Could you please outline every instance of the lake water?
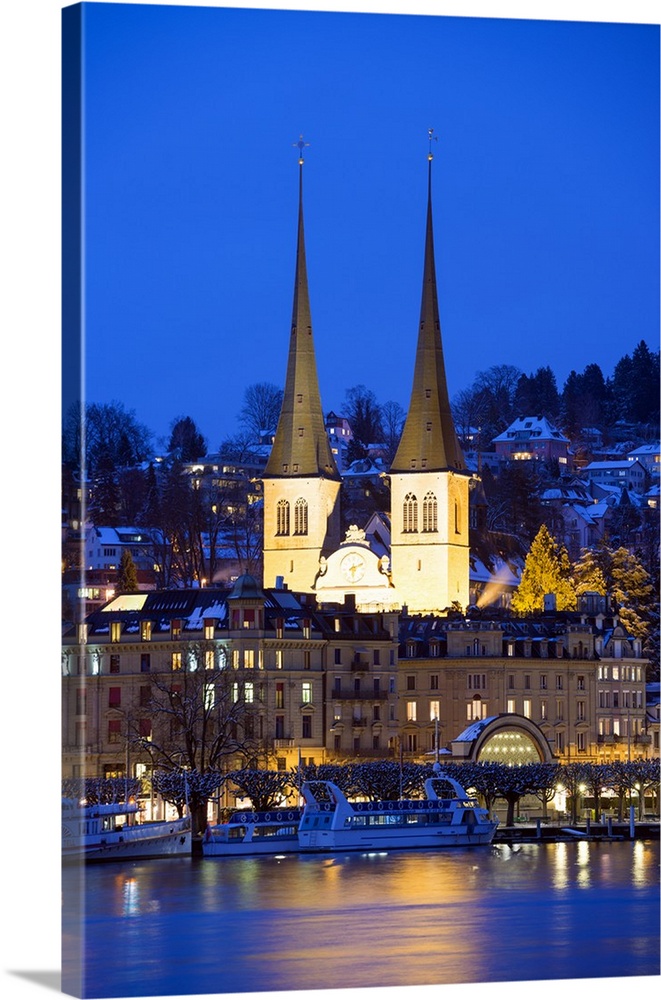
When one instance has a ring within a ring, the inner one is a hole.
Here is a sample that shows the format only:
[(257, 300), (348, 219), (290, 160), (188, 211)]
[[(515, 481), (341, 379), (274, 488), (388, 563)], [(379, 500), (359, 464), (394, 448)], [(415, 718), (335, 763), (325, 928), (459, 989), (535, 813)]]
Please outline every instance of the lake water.
[[(64, 872), (63, 989), (70, 988), (79, 950), (85, 951), (83, 996), (107, 997), (319, 989), (659, 975), (659, 842), (561, 843), (364, 855), (350, 854), (232, 859), (175, 859), (88, 866), (83, 879), (76, 868)], [(73, 915), (77, 893), (82, 893), (87, 912), (81, 931)]]

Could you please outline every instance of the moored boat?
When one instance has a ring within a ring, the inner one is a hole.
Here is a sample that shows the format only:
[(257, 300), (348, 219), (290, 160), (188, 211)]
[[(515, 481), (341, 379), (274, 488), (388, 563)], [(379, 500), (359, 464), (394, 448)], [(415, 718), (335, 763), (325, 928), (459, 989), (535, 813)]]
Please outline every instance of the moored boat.
[(425, 781), (425, 798), (409, 800), (350, 802), (339, 788), (331, 781), (314, 780), (305, 782), (302, 789), (305, 804), (297, 838), (302, 852), (319, 852), (341, 850), (364, 851), (482, 845), (491, 844), (498, 824), (459, 783), (435, 764), (433, 776)]
[(91, 805), (71, 799), (62, 799), (62, 855), (64, 861), (103, 861), (140, 859), (190, 855), (192, 842), (190, 818), (141, 823), (135, 823), (138, 812), (138, 805), (133, 801)]
[(233, 814), (227, 822), (207, 827), (202, 843), (202, 852), (205, 857), (226, 856), (240, 856), (290, 853), (299, 851), (298, 828), (302, 810), (295, 808), (284, 808), (262, 812), (240, 811)]

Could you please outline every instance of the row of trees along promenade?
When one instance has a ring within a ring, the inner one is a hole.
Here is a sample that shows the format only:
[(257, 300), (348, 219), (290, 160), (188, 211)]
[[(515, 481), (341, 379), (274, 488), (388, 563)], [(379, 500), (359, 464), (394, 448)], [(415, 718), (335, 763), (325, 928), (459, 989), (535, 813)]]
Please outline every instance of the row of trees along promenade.
[[(138, 797), (152, 792), (159, 795), (182, 815), (187, 804), (194, 819), (194, 833), (201, 835), (206, 825), (207, 804), (211, 801), (219, 801), (223, 790), (250, 802), (255, 811), (266, 811), (298, 805), (301, 784), (306, 780), (331, 780), (349, 797), (375, 802), (423, 797), (424, 781), (433, 776), (433, 763), (398, 763), (394, 761), (361, 761), (342, 764), (306, 765), (286, 771), (246, 768), (234, 771), (154, 770), (151, 780), (72, 778), (63, 781), (63, 794), (67, 797), (85, 798), (89, 804), (125, 801), (126, 796)], [(659, 812), (659, 759), (641, 760), (604, 763), (574, 762), (563, 764), (548, 762), (513, 765), (486, 761), (443, 764), (443, 768), (465, 788), (474, 792), (491, 812), (500, 800), (506, 804), (505, 828), (514, 826), (517, 808), (524, 797), (536, 798), (543, 820), (547, 819), (549, 804), (560, 789), (565, 792), (567, 801), (566, 820), (576, 824), (581, 809), (590, 809), (585, 813), (597, 822), (605, 809), (615, 808), (617, 822), (623, 822), (625, 810), (635, 804), (639, 820), (644, 820), (646, 801), (657, 820)]]

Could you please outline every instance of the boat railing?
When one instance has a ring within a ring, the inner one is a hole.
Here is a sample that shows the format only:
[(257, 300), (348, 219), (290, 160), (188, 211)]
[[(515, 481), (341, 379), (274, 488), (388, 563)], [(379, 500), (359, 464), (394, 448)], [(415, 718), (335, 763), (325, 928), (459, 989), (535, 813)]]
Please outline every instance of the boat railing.
[(281, 808), (264, 811), (238, 811), (232, 814), (227, 821), (228, 824), (265, 823), (284, 823), (298, 821), (303, 811), (297, 807), (281, 807)]
[(385, 800), (373, 802), (369, 801), (358, 801), (350, 803), (355, 812), (419, 812), (432, 810), (447, 809), (451, 807), (453, 800), (429, 799), (414, 799), (412, 800)]

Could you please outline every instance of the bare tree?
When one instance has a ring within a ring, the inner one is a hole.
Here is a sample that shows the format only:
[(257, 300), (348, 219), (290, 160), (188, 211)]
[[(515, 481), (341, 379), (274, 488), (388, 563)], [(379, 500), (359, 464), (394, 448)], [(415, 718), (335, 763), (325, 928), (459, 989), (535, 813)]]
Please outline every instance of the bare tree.
[(250, 385), (245, 389), (243, 406), (239, 414), (239, 421), (253, 441), (259, 441), (264, 433), (272, 433), (276, 430), (283, 399), (283, 391), (272, 383), (263, 382)]
[(383, 432), (383, 442), (385, 446), (386, 454), (385, 458), (389, 466), (394, 458), (400, 439), (406, 416), (406, 412), (398, 402), (390, 400), (381, 405), (381, 413)]
[(194, 832), (205, 829), (207, 804), (211, 793), (208, 786), (197, 778), (211, 772), (226, 773), (228, 762), (239, 754), (252, 759), (260, 749), (254, 737), (255, 705), (245, 701), (243, 684), (238, 672), (226, 670), (223, 649), (219, 650), (212, 640), (189, 643), (181, 653), (180, 668), (167, 675), (151, 675), (151, 698), (141, 706), (148, 713), (153, 727), (148, 737), (140, 732), (140, 717), (133, 719), (133, 744), (149, 757), (155, 770), (178, 773), (184, 771), (190, 773), (189, 789), (191, 814), (194, 818)]

